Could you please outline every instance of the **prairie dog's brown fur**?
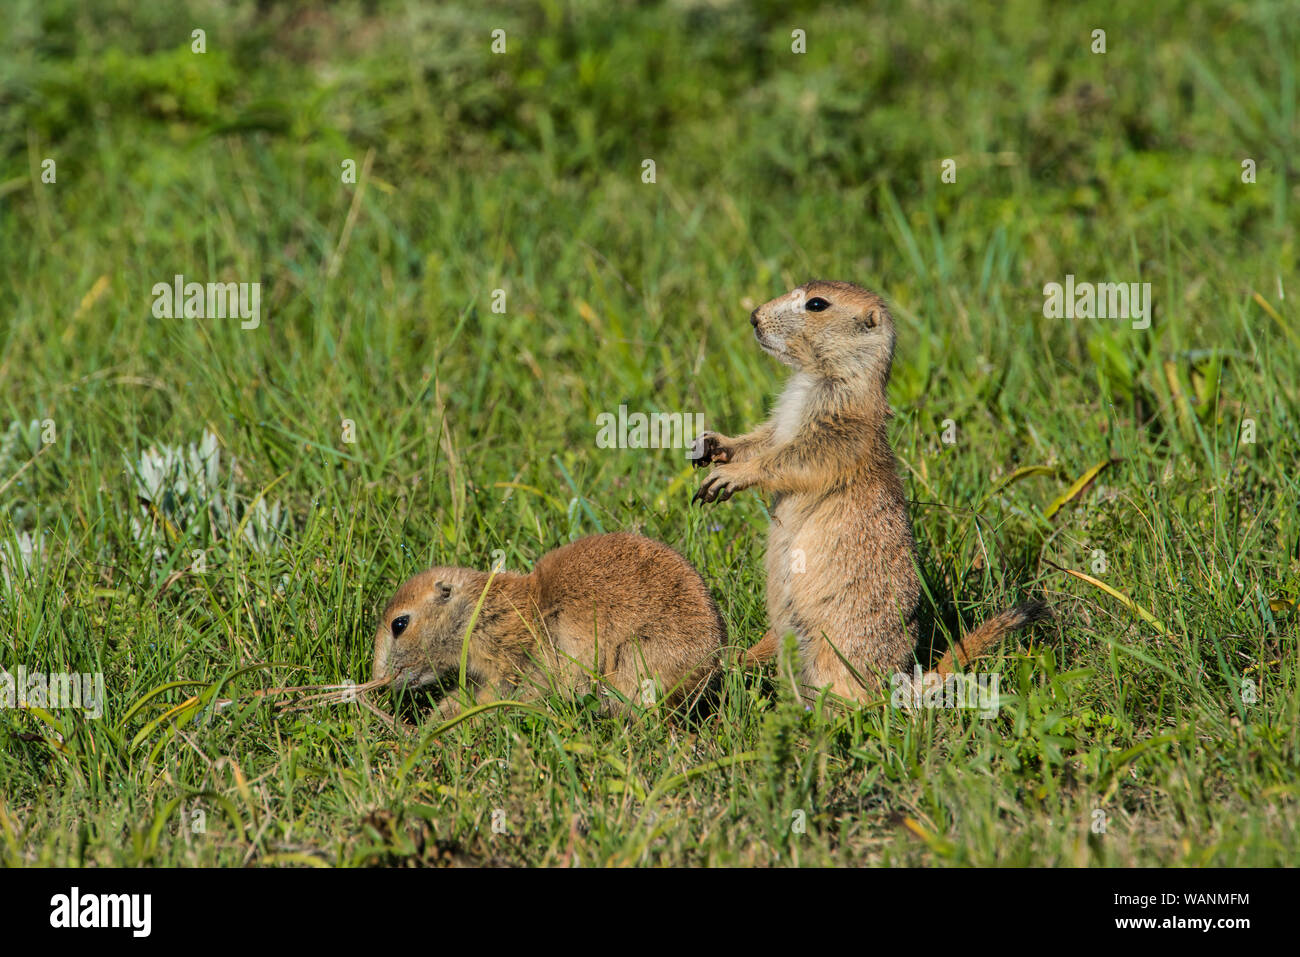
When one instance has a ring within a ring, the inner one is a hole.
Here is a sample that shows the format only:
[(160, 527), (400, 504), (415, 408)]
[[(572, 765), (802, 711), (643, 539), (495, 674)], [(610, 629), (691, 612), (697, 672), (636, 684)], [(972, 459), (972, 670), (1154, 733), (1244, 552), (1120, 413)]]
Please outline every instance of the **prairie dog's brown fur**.
[[(885, 395), (897, 336), (892, 318), (879, 296), (851, 283), (813, 280), (755, 309), (750, 317), (760, 347), (794, 370), (768, 421), (750, 433), (732, 438), (713, 432), (703, 433), (695, 448), (697, 465), (714, 465), (695, 497), (701, 501), (725, 500), (740, 489), (758, 488), (774, 495), (767, 552), (767, 600), (770, 630), (746, 655), (752, 663), (775, 655), (780, 637), (793, 631), (799, 644), (803, 684), (810, 690), (825, 688), (855, 702), (874, 697), (887, 674), (911, 670), (919, 639), (920, 586), (915, 565), (915, 545), (904, 492), (886, 429), (892, 413)], [(1010, 631), (1046, 615), (1041, 603), (1010, 610), (988, 620), (947, 653), (935, 669), (944, 674), (975, 657)]]
[[(604, 685), (639, 705), (662, 701), (671, 707), (702, 690), (715, 672), (726, 628), (705, 584), (691, 564), (667, 545), (628, 532), (586, 537), (543, 555), (529, 574), (489, 573), (463, 568), (431, 568), (404, 582), (386, 607), (375, 636), (373, 678), (392, 678), (396, 688), (422, 687), (459, 672), (463, 641), (480, 597), (484, 600), (468, 642), (466, 680), (480, 701), (507, 698), (532, 699), (551, 690), (579, 693)], [(452, 717), (461, 707), (453, 693), (440, 702), (441, 713)]]

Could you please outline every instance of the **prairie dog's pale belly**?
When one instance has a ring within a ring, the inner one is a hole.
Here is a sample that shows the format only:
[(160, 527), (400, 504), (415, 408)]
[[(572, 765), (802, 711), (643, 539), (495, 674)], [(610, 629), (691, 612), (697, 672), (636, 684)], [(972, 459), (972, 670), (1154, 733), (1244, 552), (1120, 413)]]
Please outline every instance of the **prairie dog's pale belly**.
[(830, 580), (850, 556), (838, 554), (831, 530), (837, 517), (843, 519), (845, 509), (852, 507), (844, 495), (828, 495), (815, 502), (811, 496), (783, 496), (772, 512), (766, 560), (768, 587), (767, 601), (770, 625), (781, 635), (792, 630), (803, 639), (803, 629), (807, 622), (802, 612), (804, 597), (812, 583)]
[(767, 560), (769, 624), (781, 636), (792, 631), (802, 643), (815, 642), (824, 635), (847, 648), (864, 639), (876, 647), (862, 652), (876, 662), (876, 650), (893, 660), (906, 653), (916, 636), (903, 634), (911, 631), (920, 588), (914, 568), (910, 526), (904, 507), (876, 485), (856, 484), (838, 493), (783, 497), (774, 508), (770, 527)]

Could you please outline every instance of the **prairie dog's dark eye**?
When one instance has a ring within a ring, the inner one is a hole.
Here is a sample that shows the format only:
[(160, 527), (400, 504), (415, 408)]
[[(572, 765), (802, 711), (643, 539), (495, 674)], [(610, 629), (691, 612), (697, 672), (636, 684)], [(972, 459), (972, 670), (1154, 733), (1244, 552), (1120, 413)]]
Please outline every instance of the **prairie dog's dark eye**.
[(819, 297), (815, 297), (807, 301), (805, 308), (809, 311), (819, 312), (829, 308), (831, 304), (825, 299)]
[(392, 621), (390, 626), (393, 637), (395, 638), (400, 636), (409, 624), (409, 615), (403, 615), (396, 618)]

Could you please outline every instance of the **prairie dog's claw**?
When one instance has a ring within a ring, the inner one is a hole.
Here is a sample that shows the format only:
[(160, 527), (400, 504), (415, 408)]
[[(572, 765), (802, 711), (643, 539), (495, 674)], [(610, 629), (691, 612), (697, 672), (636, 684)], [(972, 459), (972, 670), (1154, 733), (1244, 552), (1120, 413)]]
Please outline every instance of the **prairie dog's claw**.
[(724, 463), (730, 461), (730, 449), (722, 445), (716, 432), (705, 431), (696, 439), (688, 453), (694, 467), (701, 468), (714, 463)]
[(697, 490), (692, 500), (707, 503), (717, 501), (726, 501), (736, 492), (748, 487), (751, 482), (741, 480), (741, 476), (734, 474), (734, 470), (725, 470), (719, 467), (708, 475)]

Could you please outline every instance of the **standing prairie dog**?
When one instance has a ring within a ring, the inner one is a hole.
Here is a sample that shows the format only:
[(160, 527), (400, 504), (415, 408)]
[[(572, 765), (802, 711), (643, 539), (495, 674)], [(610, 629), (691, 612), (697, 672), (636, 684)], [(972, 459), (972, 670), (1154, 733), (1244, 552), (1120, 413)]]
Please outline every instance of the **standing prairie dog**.
[[(488, 573), (465, 568), (439, 567), (420, 572), (402, 585), (386, 607), (374, 639), (373, 679), (391, 678), (395, 688), (419, 688), (459, 673), (463, 644), (477, 605), (483, 600), (466, 648), (466, 682), (480, 700), (537, 698), (551, 690), (580, 694), (598, 687), (608, 696), (610, 689), (639, 706), (662, 702), (672, 707), (702, 691), (715, 673), (726, 627), (704, 582), (690, 563), (669, 546), (628, 532), (589, 536), (544, 554), (530, 574)], [(438, 705), (443, 716), (452, 717), (461, 709), (455, 694), (449, 693)], [(607, 706), (621, 704), (611, 696)]]
[[(714, 432), (703, 432), (692, 451), (697, 466), (714, 466), (694, 496), (700, 502), (722, 501), (751, 486), (773, 494), (767, 557), (767, 600), (770, 630), (745, 656), (753, 664), (775, 656), (781, 636), (793, 632), (799, 645), (803, 684), (810, 690), (826, 689), (859, 703), (875, 695), (885, 675), (912, 669), (919, 638), (920, 588), (915, 565), (915, 545), (903, 487), (888, 438), (887, 423), (892, 414), (886, 395), (896, 338), (893, 320), (879, 296), (849, 282), (811, 281), (753, 310), (750, 320), (760, 347), (794, 370), (768, 421), (752, 432), (732, 439)], [(941, 660), (936, 670), (944, 675), (987, 649), (1009, 632), (1048, 615), (1045, 604), (1032, 603), (997, 614), (967, 636)]]

